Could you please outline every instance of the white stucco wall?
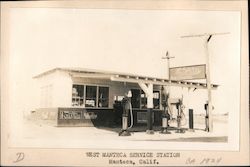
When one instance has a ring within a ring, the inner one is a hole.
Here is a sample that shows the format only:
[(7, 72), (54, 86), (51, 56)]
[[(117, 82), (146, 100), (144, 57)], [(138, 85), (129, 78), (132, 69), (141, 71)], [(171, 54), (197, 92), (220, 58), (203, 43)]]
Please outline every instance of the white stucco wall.
[(64, 71), (60, 71), (56, 71), (51, 73), (43, 76), (37, 79), (38, 86), (39, 104), (38, 108), (43, 108), (62, 107), (67, 107), (71, 105), (72, 82), (71, 78), (68, 73), (62, 72)]
[(53, 103), (55, 107), (67, 107), (71, 106), (72, 88), (72, 80), (70, 75), (66, 72), (61, 71), (57, 71), (55, 74), (54, 83), (55, 86), (54, 91), (54, 103)]
[[(55, 73), (51, 73), (46, 75), (35, 79), (38, 86), (37, 86), (38, 104), (38, 108), (44, 108), (53, 107), (54, 103), (53, 96), (54, 98), (54, 81)], [(50, 87), (50, 89), (48, 92), (47, 87)], [(51, 96), (51, 98), (48, 98), (48, 96)], [(49, 103), (46, 102), (49, 101)]]

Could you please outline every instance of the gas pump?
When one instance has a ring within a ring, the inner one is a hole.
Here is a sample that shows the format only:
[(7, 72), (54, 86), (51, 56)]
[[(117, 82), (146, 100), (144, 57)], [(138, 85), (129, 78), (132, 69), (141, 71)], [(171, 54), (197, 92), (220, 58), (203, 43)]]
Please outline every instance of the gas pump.
[[(207, 101), (204, 105), (204, 108), (206, 112), (205, 119), (205, 124), (206, 126), (205, 131), (209, 132), (210, 131), (209, 128), (209, 118), (208, 107), (208, 103)], [(214, 108), (214, 106), (212, 106), (212, 111)]]
[[(128, 95), (125, 96), (122, 101), (123, 110), (122, 119), (122, 129), (120, 133), (119, 131), (119, 136), (130, 136), (131, 134), (129, 130), (131, 127), (132, 129), (133, 123), (133, 118), (132, 107), (129, 96), (130, 96), (131, 92), (129, 92)], [(130, 113), (131, 120), (131, 124), (128, 128), (128, 121), (129, 111)]]
[(208, 133), (209, 129), (209, 121), (208, 112), (207, 107), (208, 109), (207, 105), (208, 107), (208, 103), (205, 103), (204, 106), (205, 112), (206, 110), (205, 120), (205, 124), (206, 128), (205, 126), (205, 131), (207, 131)]
[(185, 133), (184, 129), (181, 128), (181, 118), (182, 118), (181, 114), (183, 111), (182, 106), (183, 108), (182, 100), (180, 99), (179, 99), (177, 104), (176, 102), (177, 114), (177, 128), (176, 133)]
[(164, 110), (162, 116), (162, 128), (160, 132), (160, 133), (165, 134), (171, 134), (171, 132), (169, 132), (167, 128), (168, 128), (168, 121), (170, 118), (170, 116), (168, 112), (168, 108), (169, 108), (168, 104), (169, 94), (165, 94), (167, 95), (164, 95), (162, 99), (164, 100), (162, 100), (162, 104), (164, 108)]

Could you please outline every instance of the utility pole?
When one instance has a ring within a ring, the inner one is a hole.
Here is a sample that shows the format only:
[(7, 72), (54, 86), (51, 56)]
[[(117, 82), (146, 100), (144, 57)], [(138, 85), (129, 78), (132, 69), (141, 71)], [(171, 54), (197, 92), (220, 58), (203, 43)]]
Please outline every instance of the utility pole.
[(170, 81), (170, 59), (172, 58), (176, 58), (172, 56), (173, 57), (169, 56), (169, 54), (167, 50), (166, 55), (165, 57), (162, 57), (162, 59), (167, 59), (168, 69), (168, 78)]
[(208, 104), (207, 108), (208, 112), (208, 127), (206, 127), (206, 129), (208, 132), (212, 132), (213, 130), (213, 126), (212, 109), (212, 103), (211, 88), (210, 71), (210, 59), (209, 55), (208, 44), (212, 37), (212, 36), (217, 35), (223, 35), (230, 34), (227, 32), (225, 33), (208, 33), (195, 35), (181, 36), (181, 38), (198, 37), (202, 37), (204, 40), (204, 44), (206, 59), (206, 81), (208, 97)]
[[(167, 59), (168, 69), (168, 80), (171, 80), (170, 71), (170, 59), (175, 58), (174, 56), (170, 56), (168, 51), (167, 50), (165, 57), (162, 57), (162, 59)], [(170, 93), (170, 86), (163, 86), (165, 90), (166, 96), (168, 96), (167, 100), (168, 98), (167, 103), (168, 107), (171, 107), (170, 102), (170, 96), (171, 98)], [(166, 112), (168, 112), (164, 114), (166, 114), (167, 116), (169, 110), (170, 113), (172, 111), (167, 108)], [(172, 112), (170, 115), (170, 119), (172, 119)]]

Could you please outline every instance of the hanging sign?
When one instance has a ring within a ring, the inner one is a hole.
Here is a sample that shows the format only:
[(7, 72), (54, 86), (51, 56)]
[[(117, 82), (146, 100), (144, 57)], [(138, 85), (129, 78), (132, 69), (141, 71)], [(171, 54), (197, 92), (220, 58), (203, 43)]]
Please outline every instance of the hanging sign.
[(186, 80), (201, 79), (205, 79), (206, 77), (206, 65), (204, 64), (200, 65), (186, 66), (185, 66), (170, 68), (170, 79), (173, 80)]

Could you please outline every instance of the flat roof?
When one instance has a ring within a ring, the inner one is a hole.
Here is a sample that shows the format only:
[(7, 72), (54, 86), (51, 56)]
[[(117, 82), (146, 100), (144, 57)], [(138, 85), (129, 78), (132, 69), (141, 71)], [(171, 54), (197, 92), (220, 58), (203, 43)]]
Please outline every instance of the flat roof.
[[(99, 70), (95, 69), (91, 69), (75, 67), (56, 67), (58, 68), (54, 68), (41, 73), (33, 77), (34, 78), (39, 78), (48, 74), (52, 73), (56, 71), (62, 71), (74, 73), (87, 74), (96, 74), (113, 75), (123, 75), (136, 76), (136, 75), (128, 73), (120, 73), (111, 71)], [(148, 76), (143, 76), (146, 77)]]
[[(62, 71), (70, 73), (72, 77), (89, 78), (87, 77), (93, 78), (104, 79), (108, 79), (115, 82), (119, 82), (138, 83), (151, 83), (155, 85), (170, 86), (185, 87), (190, 88), (205, 89), (207, 88), (206, 83), (188, 81), (184, 80), (172, 80), (147, 76), (142, 76), (126, 73), (120, 73), (108, 71), (92, 69), (78, 68), (59, 68), (59, 67), (44, 72), (37, 75), (32, 78), (39, 78), (54, 72), (57, 71)], [(215, 84), (211, 84), (211, 89), (215, 89), (219, 86)]]

